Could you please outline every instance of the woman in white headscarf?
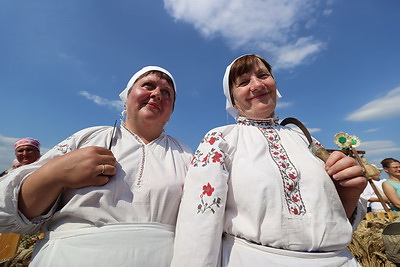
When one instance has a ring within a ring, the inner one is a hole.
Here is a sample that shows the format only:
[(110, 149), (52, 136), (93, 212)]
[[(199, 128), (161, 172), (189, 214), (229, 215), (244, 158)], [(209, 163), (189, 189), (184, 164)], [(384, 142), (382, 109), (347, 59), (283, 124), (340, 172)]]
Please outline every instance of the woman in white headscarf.
[(227, 99), (227, 111), (237, 120), (237, 124), (214, 128), (206, 134), (195, 153), (185, 181), (184, 192), (178, 217), (172, 266), (189, 266), (193, 267), (218, 266), (357, 266), (357, 262), (346, 248), (352, 237), (352, 222), (356, 223), (363, 217), (362, 206), (358, 201), (359, 197), (366, 185), (366, 179), (362, 176), (363, 170), (354, 160), (340, 152), (331, 154), (325, 164), (310, 152), (307, 140), (303, 134), (288, 127), (279, 125), (275, 110), (278, 94), (270, 65), (261, 57), (254, 55), (246, 55), (237, 59), (227, 67), (223, 82), (225, 95)]
[(31, 266), (169, 266), (172, 255), (174, 232), (183, 183), (192, 153), (189, 147), (177, 140), (165, 134), (163, 129), (173, 110), (176, 93), (176, 86), (171, 74), (161, 67), (148, 66), (137, 72), (120, 95), (125, 105), (126, 120), (122, 125), (115, 128), (107, 126), (92, 127), (79, 131), (57, 145), (47, 153), (36, 163), (20, 168), (0, 182), (0, 232), (34, 233), (40, 231), (45, 232), (45, 237), (36, 244)]

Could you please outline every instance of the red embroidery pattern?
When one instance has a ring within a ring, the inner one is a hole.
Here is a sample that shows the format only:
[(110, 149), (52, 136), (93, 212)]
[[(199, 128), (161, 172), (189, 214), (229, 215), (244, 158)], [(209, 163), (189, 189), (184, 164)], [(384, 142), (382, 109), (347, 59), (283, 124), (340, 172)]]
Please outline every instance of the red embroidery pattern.
[(214, 143), (222, 139), (222, 136), (220, 132), (210, 132), (212, 133), (208, 133), (202, 140), (200, 144), (207, 143), (211, 145), (211, 149), (207, 152), (203, 152), (199, 149), (197, 149), (192, 159), (191, 164), (195, 167), (204, 167), (208, 165), (210, 163), (219, 163), (225, 170), (224, 161), (224, 152), (217, 147), (213, 147)]
[(67, 144), (60, 144), (56, 146), (56, 149), (62, 152), (63, 153), (67, 153), (69, 149), (70, 150), (71, 150), (70, 146)]
[(295, 167), (289, 159), (285, 150), (282, 146), (280, 142), (280, 137), (275, 129), (270, 126), (265, 127), (258, 127), (263, 134), (268, 142), (270, 155), (278, 167), (283, 181), (285, 197), (289, 213), (295, 215), (304, 215), (306, 212), (305, 206), (301, 197), (299, 186), (299, 180), (300, 180), (298, 172)]
[(136, 181), (136, 185), (139, 187), (141, 187), (143, 182), (142, 178), (143, 176), (144, 169), (146, 157), (145, 150), (145, 146), (143, 142), (136, 134), (131, 131), (124, 125), (123, 126), (136, 140), (141, 146), (142, 155), (140, 169), (138, 177)]
[(197, 213), (202, 213), (202, 214), (207, 210), (209, 209), (214, 215), (215, 211), (214, 206), (220, 208), (221, 200), (221, 198), (219, 197), (214, 197), (210, 205), (208, 202), (206, 202), (205, 198), (210, 199), (212, 199), (207, 197), (211, 197), (214, 191), (214, 187), (211, 186), (208, 182), (206, 186), (205, 184), (202, 188), (203, 191), (201, 195), (200, 193), (200, 200), (201, 202), (197, 207), (198, 210)]
[[(63, 154), (64, 152), (64, 154), (69, 152), (72, 151), (71, 145), (69, 144), (59, 144), (54, 147), (54, 149), (55, 149), (62, 152)], [(76, 135), (72, 135), (68, 137), (65, 141), (68, 141), (74, 138), (75, 136)]]
[(203, 186), (203, 193), (202, 193), (203, 195), (208, 194), (206, 195), (211, 196), (214, 190), (213, 186), (212, 188), (209, 182), (208, 184)]

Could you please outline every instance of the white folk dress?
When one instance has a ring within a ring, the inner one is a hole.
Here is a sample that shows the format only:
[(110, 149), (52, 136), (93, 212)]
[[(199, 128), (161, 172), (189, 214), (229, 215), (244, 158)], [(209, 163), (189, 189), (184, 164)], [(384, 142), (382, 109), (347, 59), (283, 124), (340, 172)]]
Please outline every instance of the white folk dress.
[[(371, 207), (371, 212), (385, 212), (385, 210), (380, 201), (376, 201), (370, 202), (368, 200), (371, 198), (378, 198), (374, 190), (370, 184), (369, 181), (366, 187), (361, 195), (361, 197), (365, 199)], [(382, 186), (382, 184), (387, 180), (385, 179), (381, 179), (378, 181), (372, 180), (372, 181), (375, 185), (382, 197), (384, 194)]]
[(164, 133), (151, 143), (145, 144), (133, 133), (121, 126), (117, 127), (112, 142), (112, 151), (117, 160), (117, 172), (105, 186), (65, 190), (61, 195), (49, 213), (29, 221), (17, 208), (18, 194), (21, 184), (27, 175), (48, 161), (75, 149), (91, 146), (109, 147), (113, 127), (94, 127), (82, 130), (60, 143), (42, 157), (39, 162), (19, 168), (0, 181), (0, 232), (34, 233), (40, 231), (45, 232), (45, 238), (36, 244), (33, 260), (31, 266), (169, 266), (172, 255), (174, 234), (177, 214), (182, 192), (183, 183), (192, 155), (191, 148)]
[(279, 125), (270, 120), (252, 120), (239, 118), (237, 124), (215, 128), (206, 134), (195, 153), (185, 181), (183, 197), (178, 217), (172, 266), (199, 266), (293, 266), (357, 266), (358, 264), (346, 248), (351, 240), (353, 228), (348, 219), (332, 180), (323, 169), (323, 162), (310, 153), (305, 136), (296, 131)]

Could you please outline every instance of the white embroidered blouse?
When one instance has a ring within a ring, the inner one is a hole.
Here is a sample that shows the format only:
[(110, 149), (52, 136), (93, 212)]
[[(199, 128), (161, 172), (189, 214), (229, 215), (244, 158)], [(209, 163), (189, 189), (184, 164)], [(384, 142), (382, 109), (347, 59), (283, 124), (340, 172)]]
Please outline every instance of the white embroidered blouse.
[(286, 126), (282, 126), (271, 120), (254, 120), (239, 118), (237, 124), (215, 128), (206, 134), (196, 151), (186, 178), (183, 197), (178, 217), (173, 260), (172, 266), (216, 266), (223, 232), (261, 245), (295, 251), (333, 251), (345, 249), (352, 237), (352, 229), (333, 183), (323, 168), (323, 162), (309, 152), (307, 140), (304, 135)]
[(156, 139), (148, 144), (144, 144), (138, 137), (123, 126), (117, 127), (113, 138), (111, 150), (117, 160), (117, 172), (106, 185), (98, 187), (89, 187), (65, 190), (51, 211), (47, 214), (34, 219), (30, 221), (17, 209), (19, 188), (26, 176), (50, 160), (73, 150), (89, 146), (97, 146), (108, 147), (111, 140), (112, 127), (106, 126), (101, 126), (81, 130), (60, 143), (48, 152), (38, 162), (18, 168), (0, 181), (0, 194), (5, 197), (0, 198), (0, 232), (6, 232), (33, 233), (39, 231), (58, 231), (66, 229), (121, 223), (138, 222), (155, 222), (174, 226), (180, 201), (184, 178), (192, 156), (192, 151), (188, 146), (163, 133)]

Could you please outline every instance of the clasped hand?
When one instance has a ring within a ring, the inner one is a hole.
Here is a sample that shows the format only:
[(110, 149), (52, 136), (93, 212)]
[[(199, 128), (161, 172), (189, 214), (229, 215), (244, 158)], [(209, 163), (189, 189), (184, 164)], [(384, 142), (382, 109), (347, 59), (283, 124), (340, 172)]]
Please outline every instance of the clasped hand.
[(349, 218), (354, 210), (358, 202), (360, 195), (364, 190), (367, 184), (367, 179), (363, 175), (365, 170), (359, 165), (358, 165), (355, 159), (347, 156), (341, 152), (337, 151), (334, 151), (327, 160), (325, 165), (325, 169), (332, 179), (335, 185), (340, 198)]
[(90, 186), (99, 186), (108, 183), (110, 177), (116, 173), (116, 160), (111, 151), (102, 147), (92, 146), (72, 151), (51, 161), (44, 166), (53, 172), (58, 183), (64, 188), (80, 188)]

